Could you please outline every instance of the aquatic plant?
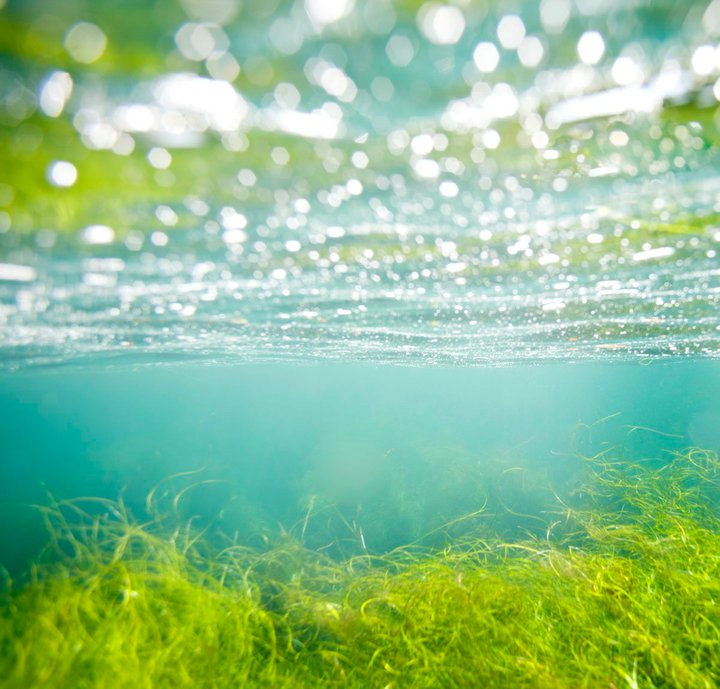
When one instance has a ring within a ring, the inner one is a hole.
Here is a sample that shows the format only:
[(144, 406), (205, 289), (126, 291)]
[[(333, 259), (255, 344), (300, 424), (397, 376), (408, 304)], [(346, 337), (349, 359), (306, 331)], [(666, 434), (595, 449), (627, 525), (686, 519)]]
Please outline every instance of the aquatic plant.
[(41, 687), (404, 687), (661, 688), (716, 687), (720, 682), (720, 462), (714, 453), (692, 449), (663, 462), (628, 463), (604, 454), (587, 459), (588, 481), (570, 497), (560, 497), (543, 536), (511, 541), (478, 532), (433, 548), (417, 544), (382, 554), (364, 553), (339, 560), (305, 547), (299, 538), (287, 533), (260, 551), (233, 544), (218, 550), (188, 525), (172, 529), (160, 518), (141, 524), (122, 504), (105, 501), (54, 502), (44, 509), (51, 536), (46, 554), (24, 581), (7, 586), (0, 610), (0, 686), (6, 689)]

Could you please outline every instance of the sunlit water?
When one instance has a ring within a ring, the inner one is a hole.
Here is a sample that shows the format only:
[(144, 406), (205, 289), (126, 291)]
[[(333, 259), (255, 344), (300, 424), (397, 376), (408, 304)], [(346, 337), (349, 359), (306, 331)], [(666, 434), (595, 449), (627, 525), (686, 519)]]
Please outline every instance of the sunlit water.
[[(522, 4), (346, 2), (187, 3), (161, 6), (152, 14), (131, 4), (120, 18), (112, 5), (51, 9), (34, 2), (9, 2), (0, 13), (15, 58), (5, 60), (4, 145), (12, 165), (0, 172), (0, 351), (3, 366), (101, 358), (186, 357), (224, 361), (326, 359), (414, 363), (508, 364), (520, 360), (569, 360), (717, 355), (720, 332), (718, 101), (720, 97), (719, 3), (686, 3), (547, 0)], [(123, 25), (132, 21), (143, 27), (128, 44)], [(29, 60), (32, 43), (45, 40), (46, 50)]]

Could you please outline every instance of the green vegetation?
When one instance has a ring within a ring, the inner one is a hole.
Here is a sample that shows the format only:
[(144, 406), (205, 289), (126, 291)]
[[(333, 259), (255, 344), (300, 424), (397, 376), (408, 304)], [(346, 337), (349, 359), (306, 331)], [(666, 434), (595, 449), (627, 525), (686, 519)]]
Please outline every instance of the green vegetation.
[(361, 554), (336, 560), (302, 545), (308, 520), (260, 552), (235, 545), (216, 550), (208, 546), (212, 539), (187, 526), (171, 530), (160, 517), (145, 525), (130, 518), (122, 503), (95, 501), (55, 503), (44, 510), (52, 536), (47, 555), (23, 585), (7, 585), (0, 613), (0, 687), (66, 687), (414, 687), (661, 688), (714, 687), (720, 684), (720, 462), (715, 454), (692, 449), (663, 464), (619, 461), (606, 454), (587, 459), (588, 481), (549, 516), (545, 535), (508, 543), (481, 530), (439, 547), (411, 546), (382, 555)]

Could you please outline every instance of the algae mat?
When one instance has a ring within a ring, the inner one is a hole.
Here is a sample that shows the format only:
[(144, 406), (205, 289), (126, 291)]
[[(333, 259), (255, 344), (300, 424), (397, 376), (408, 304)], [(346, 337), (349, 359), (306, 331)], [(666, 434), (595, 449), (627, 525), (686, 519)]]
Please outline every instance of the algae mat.
[(259, 551), (231, 544), (212, 550), (189, 523), (170, 530), (160, 515), (145, 524), (130, 517), (121, 502), (83, 500), (56, 502), (43, 508), (51, 536), (46, 563), (35, 568), (29, 580), (9, 587), (3, 595), (1, 637), (3, 687), (318, 687), (345, 686), (370, 687), (715, 687), (720, 680), (719, 533), (720, 462), (715, 454), (693, 448), (663, 464), (631, 464), (607, 453), (586, 459), (587, 479), (567, 502), (559, 498), (544, 536), (508, 542), (478, 527), (440, 548), (417, 545), (374, 556), (366, 552), (337, 560), (303, 547), (302, 540), (314, 516), (309, 512), (301, 527)]

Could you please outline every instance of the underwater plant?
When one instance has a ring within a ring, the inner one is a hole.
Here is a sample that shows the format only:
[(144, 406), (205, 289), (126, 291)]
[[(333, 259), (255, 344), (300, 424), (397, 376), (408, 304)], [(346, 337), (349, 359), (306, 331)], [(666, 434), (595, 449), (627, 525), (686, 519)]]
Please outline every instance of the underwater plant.
[(24, 579), (7, 584), (0, 608), (0, 688), (149, 687), (499, 687), (615, 689), (713, 687), (720, 685), (720, 461), (715, 453), (692, 448), (665, 462), (621, 462), (608, 452), (586, 459), (587, 479), (580, 490), (559, 499), (543, 534), (510, 541), (480, 529), (432, 547), (419, 543), (380, 554), (363, 553), (338, 559), (307, 547), (290, 532), (258, 551), (232, 543), (217, 549), (210, 538), (186, 524), (172, 528), (160, 517), (144, 523), (132, 517), (121, 501), (89, 500), (54, 502), (43, 508), (50, 535), (47, 550)]

